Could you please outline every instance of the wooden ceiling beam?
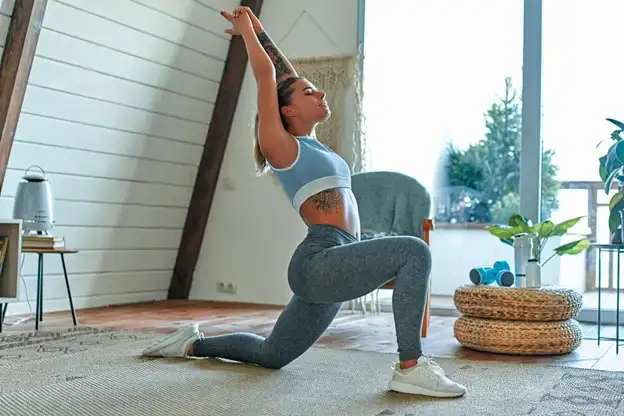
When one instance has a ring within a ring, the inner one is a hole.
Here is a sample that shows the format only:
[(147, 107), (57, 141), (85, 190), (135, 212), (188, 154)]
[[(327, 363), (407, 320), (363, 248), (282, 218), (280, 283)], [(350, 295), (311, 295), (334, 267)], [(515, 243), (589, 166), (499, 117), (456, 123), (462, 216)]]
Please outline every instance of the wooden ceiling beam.
[(0, 190), (2, 190), (14, 138), (19, 119), (31, 69), (48, 0), (15, 0), (14, 6), (6, 40), (0, 63)]
[[(168, 299), (188, 299), (192, 285), (193, 277), (202, 247), (206, 227), (216, 188), (236, 109), (248, 61), (246, 49), (243, 39), (238, 35), (231, 39), (203, 151), (199, 165), (174, 268), (168, 294)], [(241, 0), (241, 6), (249, 6), (256, 16), (260, 16), (263, 0)]]

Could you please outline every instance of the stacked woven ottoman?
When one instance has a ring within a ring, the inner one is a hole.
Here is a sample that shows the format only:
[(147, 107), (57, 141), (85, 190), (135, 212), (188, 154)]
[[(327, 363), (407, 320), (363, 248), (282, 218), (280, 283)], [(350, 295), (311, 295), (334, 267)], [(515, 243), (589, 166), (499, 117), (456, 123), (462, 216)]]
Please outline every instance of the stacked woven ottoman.
[(571, 289), (550, 287), (538, 288), (522, 288), (481, 285), (464, 285), (455, 290), (454, 302), (457, 309), (462, 315), (455, 321), (454, 334), (459, 343), (474, 350), (497, 353), (524, 355), (543, 355), (566, 354), (577, 348), (581, 343), (583, 336), (581, 325), (573, 318), (580, 312), (583, 301), (581, 294)]

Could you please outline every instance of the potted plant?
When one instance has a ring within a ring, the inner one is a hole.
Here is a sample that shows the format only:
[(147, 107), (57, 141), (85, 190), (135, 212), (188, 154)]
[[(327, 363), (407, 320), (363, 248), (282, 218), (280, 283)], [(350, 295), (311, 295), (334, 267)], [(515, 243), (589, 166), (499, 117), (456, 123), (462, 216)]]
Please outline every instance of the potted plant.
[(513, 214), (509, 219), (507, 225), (493, 225), (488, 227), (489, 232), (506, 244), (513, 246), (514, 240), (517, 236), (524, 235), (529, 235), (532, 243), (531, 254), (528, 260), (534, 270), (527, 270), (527, 280), (529, 280), (529, 272), (536, 273), (539, 281), (541, 267), (545, 266), (555, 255), (575, 255), (580, 253), (590, 246), (590, 241), (585, 238), (579, 239), (562, 245), (555, 248), (552, 254), (545, 260), (543, 260), (543, 250), (550, 237), (560, 236), (564, 235), (583, 218), (583, 216), (570, 219), (557, 224), (549, 220), (533, 225), (531, 221), (524, 218), (518, 214)]
[(605, 119), (617, 127), (611, 134), (609, 138), (615, 142), (608, 149), (605, 155), (599, 158), (599, 173), (604, 185), (604, 190), (606, 194), (610, 193), (614, 179), (619, 183), (617, 191), (611, 198), (609, 204), (610, 215), (609, 216), (609, 228), (612, 235), (612, 243), (621, 244), (624, 240), (624, 228), (622, 227), (624, 214), (624, 144), (622, 136), (624, 129), (624, 123), (614, 119), (609, 118)]

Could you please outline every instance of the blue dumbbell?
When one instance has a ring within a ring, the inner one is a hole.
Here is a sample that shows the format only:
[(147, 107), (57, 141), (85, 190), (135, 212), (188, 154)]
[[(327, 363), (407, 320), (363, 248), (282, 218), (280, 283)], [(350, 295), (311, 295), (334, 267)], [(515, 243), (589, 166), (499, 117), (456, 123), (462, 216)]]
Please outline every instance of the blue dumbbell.
[(504, 261), (496, 261), (493, 268), (486, 268), (480, 267), (471, 269), (469, 275), (471, 282), (476, 285), (480, 284), (489, 285), (495, 282), (500, 286), (509, 287), (513, 285), (515, 280), (515, 276), (511, 271), (509, 264)]

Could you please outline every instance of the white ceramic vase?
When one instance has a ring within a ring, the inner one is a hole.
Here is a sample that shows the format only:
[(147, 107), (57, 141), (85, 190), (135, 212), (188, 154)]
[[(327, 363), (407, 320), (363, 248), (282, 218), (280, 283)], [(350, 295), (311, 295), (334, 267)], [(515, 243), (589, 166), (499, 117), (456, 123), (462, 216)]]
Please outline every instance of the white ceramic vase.
[(527, 262), (526, 271), (526, 288), (541, 288), (541, 266), (536, 259), (531, 259)]

